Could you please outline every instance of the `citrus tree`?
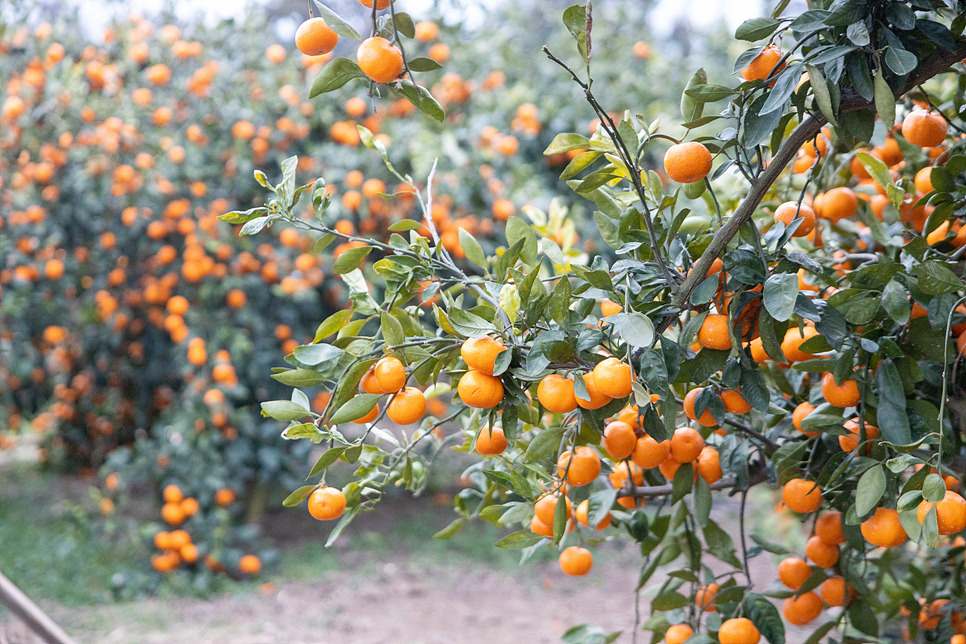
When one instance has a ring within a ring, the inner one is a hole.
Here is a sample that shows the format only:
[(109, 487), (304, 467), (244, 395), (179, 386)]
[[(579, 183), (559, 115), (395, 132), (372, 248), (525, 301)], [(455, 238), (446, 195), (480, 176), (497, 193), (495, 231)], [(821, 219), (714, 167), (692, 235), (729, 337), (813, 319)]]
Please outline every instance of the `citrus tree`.
[[(456, 501), (457, 519), (435, 536), (445, 540), (481, 520), (516, 529), (495, 544), (524, 554), (555, 547), (564, 573), (591, 574), (594, 545), (614, 537), (636, 541), (643, 557), (638, 587), (651, 591), (650, 615), (641, 625), (657, 642), (784, 643), (786, 623), (812, 628), (808, 641), (963, 641), (966, 502), (959, 493), (964, 467), (961, 375), (956, 368), (966, 329), (962, 273), (966, 193), (963, 114), (966, 8), (961, 1), (836, 0), (815, 2), (799, 15), (786, 15), (787, 1), (738, 28), (735, 39), (754, 44), (735, 60), (736, 80), (696, 71), (682, 97), (680, 127), (641, 119), (635, 109), (612, 115), (595, 95), (594, 60), (607, 43), (594, 41), (592, 4), (570, 6), (562, 16), (577, 52), (543, 51), (600, 118), (593, 134), (558, 134), (545, 154), (575, 153), (560, 177), (594, 209), (594, 221), (615, 257), (566, 254), (559, 233), (570, 225), (561, 203), (508, 218), (503, 245), (488, 254), (467, 230), (458, 230), (462, 264), (434, 226), (434, 173), (423, 188), (391, 162), (386, 146), (362, 127), (359, 134), (414, 196), (422, 217), (396, 223), (387, 242), (346, 234), (326, 224), (325, 182), (296, 187), (290, 178), (274, 186), (262, 221), (289, 223), (318, 236), (317, 249), (337, 241), (357, 245), (333, 266), (351, 292), (351, 305), (320, 322), (314, 342), (294, 348), (277, 375), (298, 383), (291, 398), (262, 402), (263, 414), (289, 423), (282, 437), (324, 444), (326, 449), (286, 506), (303, 502), (317, 519), (339, 519), (329, 542), (360, 512), (372, 508), (394, 485), (419, 490), (438, 453), (448, 448), (479, 454)], [(416, 83), (424, 62), (407, 56), (405, 20), (387, 0), (372, 7), (372, 35), (359, 46), (357, 59), (336, 60), (323, 72), (324, 90), (337, 90), (338, 81), (362, 78), (374, 96), (408, 96), (426, 113), (440, 115)], [(781, 510), (799, 516), (806, 545), (802, 553), (747, 531), (748, 496), (756, 486), (781, 491)], [(354, 38), (328, 8), (300, 29), (299, 46), (325, 50), (337, 35)], [(767, 552), (782, 556), (778, 581), (754, 577), (748, 561)], [(353, 480), (339, 490), (326, 484), (326, 470), (339, 460), (355, 465)], [(607, 642), (619, 636), (585, 624), (566, 633), (568, 642)], [(725, 523), (712, 510), (726, 496), (737, 496), (737, 524)], [(307, 402), (317, 387), (331, 394), (325, 409), (313, 411)], [(300, 196), (311, 200), (315, 221), (293, 215)], [(428, 401), (452, 399), (447, 414), (427, 416)], [(660, 148), (667, 180), (647, 161)], [(223, 220), (251, 226), (252, 214), (230, 213)], [(712, 217), (695, 225), (692, 214), (703, 211)]]

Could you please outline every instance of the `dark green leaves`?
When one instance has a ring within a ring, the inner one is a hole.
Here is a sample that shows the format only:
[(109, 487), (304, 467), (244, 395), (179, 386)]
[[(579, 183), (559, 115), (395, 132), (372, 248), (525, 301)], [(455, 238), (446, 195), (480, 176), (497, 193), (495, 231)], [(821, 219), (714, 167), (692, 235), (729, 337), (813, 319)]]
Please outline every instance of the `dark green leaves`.
[(502, 538), (494, 544), (497, 547), (509, 550), (521, 550), (529, 547), (541, 542), (545, 538), (528, 531), (520, 531), (512, 533)]
[(283, 400), (271, 401), (261, 403), (262, 415), (268, 417), (284, 421), (292, 421), (297, 420), (306, 416), (310, 413), (307, 409), (295, 402)]
[(890, 360), (885, 360), (880, 363), (876, 376), (878, 387), (878, 397), (877, 424), (884, 439), (895, 445), (904, 445), (911, 442), (911, 433), (908, 417), (905, 410), (905, 396), (897, 366)]
[(887, 128), (891, 129), (895, 123), (896, 117), (896, 102), (895, 97), (884, 77), (882, 69), (879, 69), (874, 76), (874, 99), (876, 110), (883, 123)]
[(780, 21), (775, 19), (759, 17), (744, 21), (737, 29), (735, 35), (736, 39), (752, 42), (765, 38), (771, 35), (779, 25)]
[(856, 497), (855, 508), (856, 514), (860, 517), (866, 516), (875, 508), (885, 491), (887, 482), (885, 472), (882, 466), (875, 466), (866, 471), (859, 480), (856, 491)]
[(707, 73), (703, 68), (699, 68), (692, 76), (688, 83), (682, 96), (680, 106), (683, 119), (686, 122), (690, 122), (701, 117), (703, 111), (704, 103), (687, 94), (687, 90), (707, 84)]
[(896, 74), (902, 76), (910, 73), (915, 69), (918, 64), (918, 60), (914, 54), (904, 49), (892, 46), (885, 47), (884, 63)]
[(748, 593), (742, 602), (742, 607), (746, 616), (751, 620), (769, 644), (785, 644), (785, 633), (784, 624), (778, 610), (764, 595)]
[(780, 321), (788, 321), (794, 312), (796, 302), (799, 292), (799, 285), (797, 273), (778, 273), (769, 276), (764, 285), (763, 292), (763, 300), (765, 308), (774, 319)]
[(947, 267), (938, 261), (927, 261), (917, 266), (917, 272), (920, 290), (931, 295), (939, 295), (956, 291), (963, 287), (963, 281)]
[(350, 81), (357, 78), (367, 78), (356, 62), (341, 57), (328, 62), (313, 82), (309, 95), (310, 99), (340, 88)]
[(349, 249), (343, 252), (334, 262), (332, 272), (338, 275), (349, 273), (359, 267), (363, 262), (372, 249), (370, 246), (363, 246)]

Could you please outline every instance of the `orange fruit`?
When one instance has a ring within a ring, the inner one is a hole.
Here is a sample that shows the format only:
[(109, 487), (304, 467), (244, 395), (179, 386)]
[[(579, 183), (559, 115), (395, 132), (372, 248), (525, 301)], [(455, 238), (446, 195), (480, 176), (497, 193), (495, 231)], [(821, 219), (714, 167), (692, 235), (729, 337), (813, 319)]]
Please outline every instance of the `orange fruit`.
[(730, 413), (741, 415), (750, 411), (752, 407), (743, 397), (739, 391), (731, 390), (726, 390), (721, 393), (721, 398), (724, 403), (725, 409)]
[(464, 342), (460, 352), (463, 359), (470, 368), (489, 376), (493, 375), (495, 361), (498, 355), (507, 349), (500, 342), (487, 336), (477, 339), (470, 338)]
[(803, 402), (796, 407), (792, 415), (793, 424), (795, 428), (807, 436), (810, 437), (818, 436), (821, 432), (815, 432), (807, 431), (802, 428), (802, 422), (815, 408), (815, 406), (808, 402)]
[(391, 356), (387, 356), (380, 359), (374, 366), (374, 373), (377, 385), (384, 393), (392, 393), (400, 391), (405, 385), (407, 379), (404, 366), (399, 359)]
[(486, 455), (495, 455), (500, 454), (505, 450), (508, 445), (504, 432), (501, 428), (484, 427), (477, 436), (476, 445), (476, 451), (481, 454)]
[(657, 467), (661, 473), (668, 481), (672, 481), (681, 465), (681, 464), (670, 455)]
[(831, 568), (837, 563), (839, 556), (839, 551), (836, 546), (825, 543), (819, 536), (816, 535), (809, 538), (806, 543), (805, 556), (821, 568)]
[[(376, 0), (376, 9), (381, 10), (386, 9), (390, 4), (391, 0)], [(358, 0), (361, 4), (371, 9), (373, 6), (373, 0)]]
[(308, 500), (308, 510), (311, 516), (318, 520), (332, 520), (341, 517), (345, 510), (346, 506), (346, 499), (342, 491), (333, 487), (322, 487), (312, 492)]
[[(763, 80), (767, 79), (782, 57), (781, 50), (777, 47), (771, 46), (765, 48), (748, 66), (741, 71), (742, 76), (746, 81)], [(784, 63), (780, 68), (775, 71), (779, 71), (784, 67)]]
[(915, 176), (914, 181), (915, 187), (919, 193), (926, 194), (934, 190), (934, 187), (931, 180), (932, 166), (927, 166), (918, 171)]
[(806, 353), (799, 348), (803, 343), (812, 337), (818, 335), (818, 331), (814, 327), (806, 326), (802, 332), (796, 327), (792, 328), (787, 331), (781, 344), (781, 348), (786, 360), (793, 363), (811, 359), (815, 357), (813, 354)]
[(415, 24), (415, 37), (417, 41), (425, 43), (435, 40), (439, 34), (439, 27), (435, 22), (429, 21), (421, 21)]
[(936, 504), (923, 500), (918, 507), (917, 513), (920, 524), (924, 522), (929, 511), (935, 505), (939, 535), (947, 535), (959, 532), (966, 528), (966, 499), (955, 492), (947, 490), (943, 499)]
[(814, 211), (817, 216), (827, 219), (834, 223), (854, 215), (858, 207), (858, 198), (850, 188), (844, 187), (839, 187), (817, 196), (814, 205)]
[(631, 481), (633, 485), (643, 485), (643, 471), (639, 466), (632, 462), (624, 461), (616, 466), (608, 476), (609, 481), (615, 489), (619, 489), (623, 487), (625, 483)]
[(938, 627), (945, 611), (944, 608), (949, 601), (945, 599), (938, 599), (933, 601), (927, 606), (919, 612), (919, 623), (922, 628), (930, 630)]
[(329, 27), (321, 17), (313, 17), (303, 22), (299, 27), (295, 36), (295, 45), (300, 52), (308, 56), (319, 56), (331, 52), (339, 41), (339, 35)]
[(417, 422), (425, 415), (427, 406), (423, 392), (414, 387), (405, 387), (398, 392), (393, 398), (388, 407), (387, 414), (392, 421), (400, 425), (408, 425)]
[(853, 380), (849, 380), (843, 381), (840, 386), (836, 384), (833, 376), (830, 372), (826, 372), (822, 378), (821, 386), (823, 397), (832, 405), (839, 408), (854, 407), (861, 401), (861, 395), (857, 383)]
[[(540, 521), (549, 526), (553, 526), (554, 517), (558, 501), (561, 497), (557, 494), (546, 494), (536, 502), (534, 507), (535, 515)], [(572, 513), (572, 505), (570, 499), (564, 495), (566, 507), (567, 517), (568, 521)]]
[(900, 545), (907, 540), (908, 536), (901, 524), (897, 510), (878, 507), (873, 516), (861, 524), (861, 532), (866, 541), (875, 546), (888, 548)]
[(712, 169), (712, 157), (710, 151), (702, 144), (698, 142), (688, 142), (672, 145), (665, 154), (664, 161), (664, 168), (669, 178), (679, 183), (693, 183), (704, 179)]
[(727, 619), (721, 625), (718, 631), (718, 640), (720, 644), (758, 644), (761, 638), (760, 633), (751, 620), (743, 617)]
[(697, 607), (702, 609), (706, 612), (714, 612), (716, 609), (715, 602), (715, 598), (719, 590), (719, 586), (715, 583), (711, 583), (698, 589), (695, 594), (695, 603)]
[(379, 406), (377, 404), (366, 414), (350, 422), (357, 424), (365, 424), (370, 423), (375, 421), (378, 416), (380, 412)]
[(374, 368), (370, 368), (363, 376), (360, 382), (360, 387), (365, 393), (378, 394), (391, 393), (384, 390), (379, 385), (378, 380), (376, 377)]
[(815, 526), (815, 534), (825, 543), (829, 545), (840, 545), (847, 542), (842, 529), (842, 521), (841, 512), (832, 510), (821, 514), (817, 520)]
[(732, 344), (728, 328), (729, 322), (727, 316), (718, 314), (708, 314), (704, 320), (697, 334), (698, 342), (705, 348), (716, 350), (731, 350)]
[(821, 506), (823, 498), (821, 489), (816, 483), (799, 478), (795, 478), (787, 482), (784, 487), (782, 493), (782, 499), (785, 505), (793, 511), (802, 514), (813, 512)]
[(800, 206), (797, 202), (790, 201), (782, 204), (775, 210), (774, 219), (776, 222), (780, 221), (787, 227), (797, 218), (802, 219), (802, 222), (791, 236), (796, 237), (803, 237), (814, 231), (816, 216), (814, 210), (803, 202)]
[(596, 387), (601, 393), (612, 398), (619, 399), (629, 396), (632, 390), (632, 382), (630, 366), (616, 358), (611, 357), (597, 364), (593, 371), (593, 380)]
[(634, 429), (626, 423), (619, 420), (609, 423), (605, 428), (602, 443), (603, 447), (610, 456), (616, 460), (621, 460), (631, 456), (634, 452), (637, 445), (637, 438)]
[(688, 427), (676, 429), (670, 441), (670, 456), (679, 463), (687, 463), (696, 460), (704, 447), (704, 440), (700, 433), (695, 429)]
[(162, 507), (161, 515), (163, 520), (168, 523), (173, 525), (177, 525), (183, 522), (186, 517), (179, 503), (169, 502)]
[(575, 395), (573, 381), (556, 374), (550, 374), (542, 379), (538, 386), (537, 395), (540, 404), (549, 411), (557, 413), (568, 413), (574, 411), (578, 405)]
[[(589, 513), (589, 500), (585, 499), (578, 506), (575, 513), (575, 517), (580, 524), (589, 528), (589, 521), (588, 517)], [(612, 517), (609, 511), (602, 520), (595, 526), (595, 530), (602, 530), (611, 525)]]
[(504, 390), (501, 379), (472, 369), (460, 378), (458, 386), (458, 394), (463, 403), (470, 407), (480, 409), (490, 409), (500, 404), (504, 396)]
[(695, 634), (693, 630), (688, 624), (677, 624), (669, 627), (665, 633), (664, 637), (666, 644), (682, 644)]
[(607, 317), (618, 314), (623, 310), (623, 306), (606, 298), (600, 301), (601, 312), (603, 317)]
[(587, 574), (591, 570), (593, 563), (593, 557), (589, 550), (576, 546), (570, 546), (562, 551), (559, 557), (559, 564), (562, 571), (568, 575), (577, 576), (582, 576)]
[(635, 448), (632, 457), (635, 464), (644, 469), (652, 469), (661, 465), (670, 456), (670, 441), (666, 440), (659, 442), (649, 436), (646, 435), (637, 439)]
[(179, 503), (184, 497), (182, 492), (178, 486), (173, 484), (170, 484), (164, 488), (162, 495), (165, 502), (168, 503)]
[(786, 619), (791, 623), (798, 626), (804, 626), (815, 620), (821, 613), (823, 606), (821, 598), (815, 592), (808, 592), (796, 597), (790, 597), (786, 599), (783, 605), (783, 613)]
[(684, 411), (687, 417), (703, 426), (708, 427), (716, 426), (717, 423), (709, 411), (706, 408), (699, 419), (695, 413), (695, 401), (698, 396), (704, 389), (699, 387), (692, 390), (685, 396), (683, 403)]
[(578, 405), (582, 408), (590, 410), (598, 409), (611, 402), (612, 398), (602, 393), (596, 385), (594, 379), (593, 373), (592, 372), (576, 376), (577, 377), (582, 377), (589, 394), (589, 398), (585, 399), (576, 394), (575, 388), (575, 395)]
[(705, 446), (701, 451), (697, 459), (697, 473), (710, 485), (716, 482), (722, 478), (723, 473), (720, 465), (719, 454), (717, 450), (709, 446)]
[(239, 570), (244, 573), (249, 574), (257, 574), (261, 569), (262, 565), (259, 559), (254, 555), (244, 555), (239, 561)]
[(908, 143), (921, 147), (936, 147), (943, 144), (947, 136), (948, 127), (944, 118), (938, 114), (920, 110), (916, 110), (906, 116), (902, 124), (902, 134)]
[(596, 479), (600, 472), (601, 466), (600, 459), (592, 449), (586, 446), (581, 446), (572, 451), (568, 450), (560, 455), (557, 462), (557, 474), (562, 478), (566, 475), (567, 483), (574, 487), (579, 487), (590, 483)]
[(398, 77), (404, 69), (403, 57), (400, 51), (384, 38), (378, 37), (370, 37), (359, 45), (357, 52), (357, 63), (364, 74), (374, 81), (380, 83), (387, 83)]
[(530, 529), (532, 533), (551, 538), (553, 537), (553, 531), (551, 526), (539, 520), (538, 516), (534, 516), (531, 520)]
[(796, 591), (801, 588), (811, 575), (811, 569), (807, 563), (802, 559), (797, 557), (788, 557), (781, 562), (778, 567), (778, 577), (781, 582), (790, 589)]
[[(860, 436), (859, 427), (858, 423), (854, 420), (849, 420), (844, 424), (844, 428), (848, 431), (847, 435), (838, 436), (838, 441), (841, 449), (846, 452), (851, 452), (858, 448)], [(878, 428), (866, 423), (864, 427), (866, 439), (870, 442), (879, 436), (879, 432)], [(871, 445), (866, 444), (866, 453), (871, 449)]]
[(830, 606), (839, 607), (848, 604), (855, 595), (855, 591), (853, 587), (845, 581), (844, 577), (838, 576), (833, 576), (826, 580), (821, 584), (819, 592), (822, 600)]

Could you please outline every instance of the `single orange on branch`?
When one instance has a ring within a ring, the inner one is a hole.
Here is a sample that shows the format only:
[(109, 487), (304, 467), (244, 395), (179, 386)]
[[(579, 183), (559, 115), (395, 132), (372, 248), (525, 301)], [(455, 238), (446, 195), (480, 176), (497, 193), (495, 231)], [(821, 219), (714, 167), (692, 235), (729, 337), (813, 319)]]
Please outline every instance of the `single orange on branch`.
[(334, 49), (339, 39), (339, 35), (329, 27), (322, 17), (314, 17), (303, 22), (299, 27), (295, 36), (295, 43), (298, 50), (308, 56), (317, 56), (329, 53)]
[(665, 154), (664, 167), (668, 177), (679, 183), (693, 183), (703, 179), (711, 172), (713, 160), (710, 151), (702, 144), (698, 142), (688, 142), (672, 145)]
[(385, 38), (377, 37), (371, 37), (360, 44), (357, 51), (357, 62), (362, 72), (372, 80), (379, 83), (387, 83), (397, 78), (403, 72), (404, 64), (402, 53)]

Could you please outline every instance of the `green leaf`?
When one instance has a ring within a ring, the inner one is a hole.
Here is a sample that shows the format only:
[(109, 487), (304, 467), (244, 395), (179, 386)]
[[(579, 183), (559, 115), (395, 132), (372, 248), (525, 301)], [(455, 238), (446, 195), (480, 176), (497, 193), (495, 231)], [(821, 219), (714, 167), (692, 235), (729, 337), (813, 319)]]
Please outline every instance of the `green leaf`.
[(345, 325), (355, 312), (351, 309), (343, 309), (331, 315), (320, 324), (316, 332), (313, 342), (317, 344), (327, 337), (335, 333)]
[(895, 445), (904, 445), (911, 442), (911, 430), (905, 408), (905, 395), (898, 370), (893, 360), (882, 360), (876, 375), (878, 387), (878, 397), (877, 424), (884, 439)]
[(652, 610), (663, 611), (673, 610), (687, 606), (690, 602), (687, 597), (675, 591), (666, 591), (656, 597), (651, 603)]
[(288, 421), (298, 420), (310, 414), (309, 410), (298, 404), (291, 401), (283, 400), (261, 402), (262, 415), (266, 417), (270, 417), (277, 420)]
[(333, 414), (330, 420), (332, 424), (340, 424), (354, 421), (365, 416), (374, 408), (382, 394), (372, 394), (364, 393), (357, 395), (350, 399), (337, 410)]
[(928, 261), (919, 265), (916, 270), (920, 289), (924, 292), (931, 295), (940, 295), (953, 292), (963, 288), (963, 281), (947, 267), (938, 261)]
[(345, 251), (335, 260), (332, 270), (333, 274), (340, 275), (349, 273), (359, 267), (364, 261), (372, 249), (370, 246), (363, 246), (349, 249)]
[(414, 220), (401, 220), (389, 226), (388, 230), (392, 232), (403, 232), (412, 230), (416, 230), (423, 227), (423, 224)]
[(735, 39), (752, 42), (769, 37), (781, 23), (779, 20), (769, 18), (759, 17), (746, 20), (738, 27), (735, 33)]
[(759, 594), (751, 593), (745, 595), (742, 604), (743, 612), (754, 624), (769, 644), (785, 644), (785, 632), (783, 620), (776, 606), (769, 601), (767, 597)]
[(402, 35), (410, 39), (415, 38), (415, 24), (409, 13), (399, 12), (393, 12), (392, 17), (396, 30)]
[(324, 344), (313, 344), (296, 347), (293, 353), (295, 358), (301, 363), (307, 366), (315, 366), (328, 361), (337, 360), (344, 354), (343, 350), (332, 345)]
[(318, 385), (325, 381), (326, 377), (314, 370), (304, 369), (299, 368), (284, 371), (271, 375), (273, 379), (285, 385), (295, 387), (310, 387)]
[(257, 207), (242, 212), (234, 211), (218, 216), (218, 220), (229, 224), (244, 224), (250, 221), (266, 214), (269, 209), (262, 207)]
[(567, 8), (563, 14), (563, 21), (568, 30), (577, 42), (578, 53), (586, 63), (589, 59), (587, 47), (587, 22), (586, 9), (584, 5), (574, 5)]
[(885, 47), (884, 63), (897, 75), (903, 76), (912, 72), (918, 66), (918, 60), (915, 54), (904, 49), (892, 46)]
[(422, 86), (418, 85), (413, 85), (411, 81), (403, 81), (397, 91), (410, 101), (415, 107), (432, 118), (439, 122), (445, 121), (445, 113), (443, 109), (432, 95), (429, 90)]
[(337, 461), (347, 448), (344, 446), (340, 446), (336, 447), (332, 447), (321, 455), (313, 467), (307, 478), (311, 478), (317, 475)]
[(820, 70), (813, 65), (806, 65), (806, 69), (808, 74), (810, 83), (815, 100), (823, 114), (833, 126), (837, 124), (830, 94), (827, 83), (824, 76)]
[(309, 95), (310, 100), (322, 94), (333, 91), (342, 87), (347, 83), (357, 78), (367, 78), (356, 62), (341, 57), (328, 62), (313, 82)]
[(494, 545), (497, 547), (508, 550), (521, 550), (537, 544), (544, 540), (544, 537), (534, 534), (528, 530), (526, 531), (520, 531), (512, 533), (498, 540)]
[(860, 478), (857, 486), (856, 493), (855, 509), (858, 516), (865, 516), (877, 507), (878, 503), (885, 491), (887, 482), (885, 473), (883, 467), (877, 466), (866, 471)]
[(556, 453), (559, 448), (564, 431), (564, 427), (552, 427), (541, 431), (536, 435), (527, 448), (524, 458), (525, 461), (536, 461), (541, 460)]
[(473, 236), (463, 228), (459, 227), (458, 233), (460, 244), (468, 260), (475, 265), (482, 268), (486, 268), (487, 263), (486, 258), (481, 246)]
[(713, 521), (709, 519), (707, 525), (703, 529), (703, 533), (705, 541), (711, 554), (723, 562), (728, 563), (736, 567), (740, 567), (741, 563), (737, 558), (735, 554), (735, 548), (731, 536)]
[(735, 94), (737, 90), (719, 85), (709, 85), (701, 84), (685, 90), (686, 95), (700, 102), (714, 102), (728, 98)]
[(348, 23), (326, 6), (315, 0), (314, 4), (318, 10), (326, 25), (340, 36), (354, 40), (361, 40), (360, 34)]
[(313, 485), (306, 485), (298, 488), (285, 498), (281, 504), (285, 507), (292, 507), (296, 506), (309, 496), (319, 486)]
[(931, 503), (936, 503), (943, 500), (946, 493), (946, 486), (942, 476), (937, 473), (930, 473), (923, 482), (922, 495), (924, 500)]
[(304, 423), (287, 428), (282, 433), (282, 437), (287, 440), (291, 440), (308, 439), (317, 444), (321, 442), (323, 436), (314, 423)]
[(583, 150), (589, 148), (590, 142), (586, 137), (573, 133), (561, 133), (556, 135), (551, 143), (544, 152), (546, 156), (577, 150)]
[(894, 125), (896, 120), (896, 103), (895, 96), (884, 77), (883, 69), (881, 68), (875, 72), (874, 81), (874, 94), (876, 110), (881, 120), (887, 129), (891, 129)]
[(449, 320), (454, 330), (463, 335), (473, 338), (480, 338), (497, 330), (492, 323), (477, 315), (461, 309), (454, 308), (449, 310)]
[(695, 99), (687, 94), (686, 90), (691, 89), (698, 86), (707, 84), (707, 73), (703, 68), (699, 68), (692, 76), (687, 85), (681, 99), (680, 106), (682, 117), (685, 122), (690, 122), (701, 117), (703, 111), (704, 103)]
[(795, 305), (799, 292), (799, 283), (797, 273), (778, 273), (769, 276), (765, 282), (763, 290), (763, 300), (765, 308), (772, 317), (779, 321), (788, 321), (794, 312)]
[(433, 59), (426, 57), (420, 57), (409, 60), (408, 63), (410, 70), (417, 72), (428, 72), (437, 70), (442, 68), (442, 65)]
[(627, 314), (623, 322), (621, 323), (619, 333), (624, 342), (633, 347), (650, 347), (654, 339), (654, 329), (652, 321), (642, 313), (634, 312)]
[(383, 336), (387, 344), (391, 346), (402, 344), (407, 339), (401, 323), (389, 312), (383, 311), (380, 317), (380, 324)]
[(459, 533), (468, 520), (466, 517), (459, 517), (444, 528), (433, 535), (433, 539), (440, 540), (447, 540)]
[(891, 318), (896, 322), (900, 324), (905, 324), (909, 321), (911, 312), (911, 307), (905, 287), (897, 279), (892, 279), (885, 287), (883, 291), (881, 302), (882, 307)]

